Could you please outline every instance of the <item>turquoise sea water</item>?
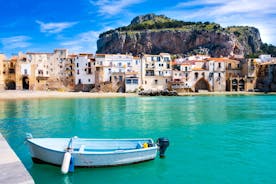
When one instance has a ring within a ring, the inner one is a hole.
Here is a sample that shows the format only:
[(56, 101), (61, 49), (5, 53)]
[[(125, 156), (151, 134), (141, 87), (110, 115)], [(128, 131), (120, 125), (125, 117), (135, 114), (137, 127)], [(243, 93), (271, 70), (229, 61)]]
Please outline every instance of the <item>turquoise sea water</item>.
[[(138, 183), (149, 184), (156, 183), (160, 184), (167, 183), (276, 183), (276, 96), (269, 95), (247, 96), (200, 96), (178, 97), (144, 97), (91, 99), (52, 99), (8, 101), (0, 101), (0, 131), (5, 137), (31, 174), (36, 183), (91, 183), (95, 184), (102, 183)], [(100, 138), (122, 138), (151, 137), (155, 139), (164, 136), (169, 138), (170, 146), (167, 151), (165, 159), (156, 158), (155, 160), (138, 164), (117, 167), (101, 168), (77, 168), (73, 174), (62, 175), (59, 167), (43, 164), (32, 164), (28, 149), (24, 142), (25, 132), (31, 132), (34, 137), (69, 137), (74, 136)]]

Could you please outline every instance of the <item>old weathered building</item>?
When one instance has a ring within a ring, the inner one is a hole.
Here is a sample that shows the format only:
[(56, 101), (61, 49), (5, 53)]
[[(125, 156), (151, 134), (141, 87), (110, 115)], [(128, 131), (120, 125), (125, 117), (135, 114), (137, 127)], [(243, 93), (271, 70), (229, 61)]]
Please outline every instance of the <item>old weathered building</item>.
[(168, 83), (171, 81), (172, 77), (172, 63), (170, 54), (166, 53), (161, 53), (158, 55), (150, 55), (146, 54), (142, 56), (142, 65), (141, 82), (142, 80), (141, 88), (145, 90), (163, 90), (168, 88)]

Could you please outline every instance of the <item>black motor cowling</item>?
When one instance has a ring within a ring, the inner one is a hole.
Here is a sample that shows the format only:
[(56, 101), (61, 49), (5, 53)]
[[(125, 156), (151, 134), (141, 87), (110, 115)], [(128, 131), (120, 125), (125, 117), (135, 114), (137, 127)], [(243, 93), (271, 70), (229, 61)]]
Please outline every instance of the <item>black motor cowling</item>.
[(157, 144), (159, 147), (159, 156), (161, 157), (165, 157), (165, 152), (168, 146), (169, 146), (169, 142), (168, 138), (167, 138), (161, 137), (163, 138), (158, 138), (157, 143)]

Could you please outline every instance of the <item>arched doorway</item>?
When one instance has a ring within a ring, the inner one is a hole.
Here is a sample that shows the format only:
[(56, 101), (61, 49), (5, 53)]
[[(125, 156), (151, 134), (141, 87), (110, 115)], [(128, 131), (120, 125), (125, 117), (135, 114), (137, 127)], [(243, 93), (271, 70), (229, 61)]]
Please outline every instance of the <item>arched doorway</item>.
[(243, 79), (242, 78), (239, 82), (239, 91), (244, 91), (245, 83)]
[(6, 89), (9, 90), (15, 90), (16, 89), (16, 85), (15, 81), (9, 80), (7, 81), (6, 82)]
[(22, 83), (23, 89), (24, 89), (28, 90), (29, 88), (29, 78), (26, 76), (22, 78)]
[(205, 90), (210, 91), (209, 84), (204, 78), (201, 78), (200, 81), (199, 79), (195, 85), (195, 92), (198, 92), (200, 90)]
[(238, 91), (238, 83), (237, 79), (233, 79), (232, 82), (232, 91)]
[(226, 91), (231, 91), (231, 83), (230, 79), (227, 79), (226, 82)]

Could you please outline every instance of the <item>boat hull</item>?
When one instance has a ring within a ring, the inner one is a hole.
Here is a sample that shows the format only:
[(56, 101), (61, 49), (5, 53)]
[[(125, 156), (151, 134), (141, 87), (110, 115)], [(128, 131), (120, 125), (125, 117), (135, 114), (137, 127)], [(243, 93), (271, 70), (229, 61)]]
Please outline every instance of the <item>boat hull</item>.
[[(98, 148), (91, 151), (87, 151), (79, 149), (76, 149), (70, 152), (73, 157), (74, 159), (74, 165), (77, 167), (97, 167), (112, 166), (123, 165), (142, 162), (155, 159), (157, 152), (157, 147), (158, 146), (154, 145), (146, 148), (120, 149), (108, 149)], [(66, 147), (62, 150), (54, 149), (50, 149), (46, 147), (48, 146), (39, 145), (31, 139), (27, 141), (29, 146), (31, 155), (34, 161), (42, 161), (51, 164), (57, 165), (61, 165), (63, 161), (64, 155), (66, 152)], [(76, 143), (76, 147), (80, 148), (80, 145)], [(63, 142), (67, 143), (68, 139)]]

